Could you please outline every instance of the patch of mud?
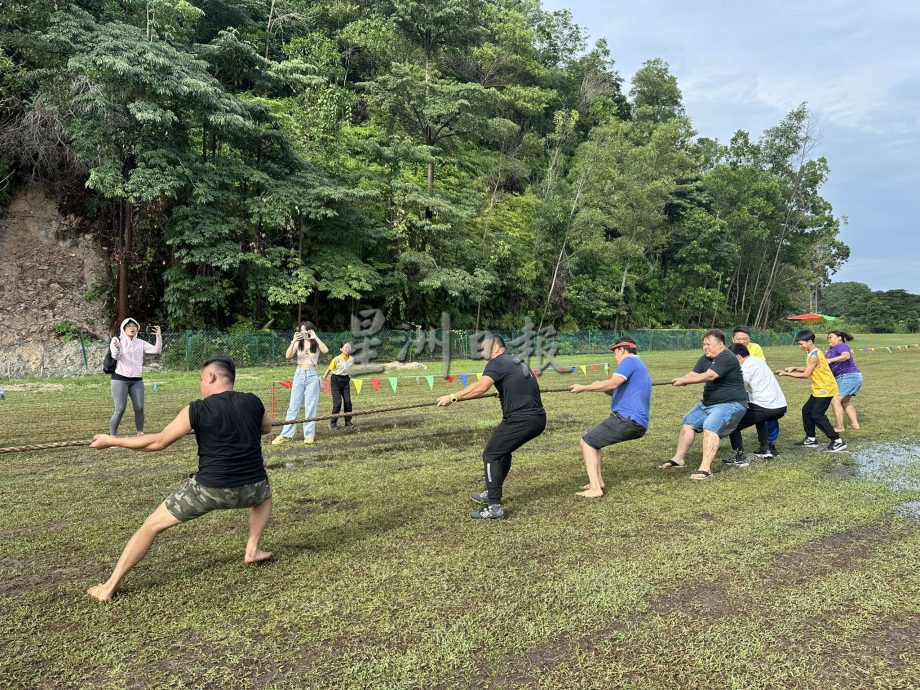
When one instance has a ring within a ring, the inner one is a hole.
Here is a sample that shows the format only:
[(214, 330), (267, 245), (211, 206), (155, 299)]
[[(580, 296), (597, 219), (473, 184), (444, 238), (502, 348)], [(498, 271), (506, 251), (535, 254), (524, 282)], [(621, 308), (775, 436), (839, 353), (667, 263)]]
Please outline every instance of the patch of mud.
[(897, 508), (896, 513), (902, 517), (906, 518), (906, 519), (920, 522), (920, 501), (910, 501), (902, 504)]
[(920, 491), (920, 439), (911, 438), (898, 441), (867, 444), (852, 452), (848, 460), (834, 466), (833, 471), (841, 477), (855, 477), (875, 482), (887, 484), (892, 491)]

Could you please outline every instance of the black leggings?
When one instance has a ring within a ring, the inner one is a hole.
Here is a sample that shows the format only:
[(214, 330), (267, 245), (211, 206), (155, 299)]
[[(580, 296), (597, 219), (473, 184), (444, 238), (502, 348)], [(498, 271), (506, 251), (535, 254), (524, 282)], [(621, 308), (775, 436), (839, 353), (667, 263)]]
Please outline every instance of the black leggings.
[(787, 407), (768, 409), (749, 403), (747, 411), (738, 424), (736, 428), (730, 435), (731, 446), (733, 450), (743, 450), (742, 430), (751, 426), (756, 426), (757, 434), (760, 448), (768, 448), (769, 440), (769, 431), (767, 422), (777, 420), (785, 415)]
[(504, 419), (490, 437), (483, 454), (486, 487), (489, 504), (500, 504), (502, 496), (502, 485), (510, 470), (513, 452), (527, 442), (541, 434), (546, 426), (546, 414), (540, 414)]
[(831, 440), (835, 440), (839, 438), (839, 434), (834, 430), (826, 415), (826, 412), (832, 401), (832, 397), (825, 397), (817, 398), (812, 395), (808, 399), (802, 408), (802, 415), (804, 430), (807, 437), (814, 438), (816, 434), (816, 425)]
[[(350, 377), (333, 374), (331, 376), (330, 389), (333, 403), (332, 414), (338, 414), (344, 402), (345, 422), (346, 425), (351, 423), (352, 417), (349, 413), (352, 411), (352, 406), (350, 390)], [(337, 423), (338, 419), (334, 419), (329, 423), (334, 427)]]

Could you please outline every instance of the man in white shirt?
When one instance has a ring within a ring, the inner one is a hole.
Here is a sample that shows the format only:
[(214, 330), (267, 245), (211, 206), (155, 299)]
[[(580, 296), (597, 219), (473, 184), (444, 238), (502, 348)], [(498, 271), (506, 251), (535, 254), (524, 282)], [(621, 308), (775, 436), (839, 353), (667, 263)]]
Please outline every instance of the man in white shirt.
[(747, 411), (730, 436), (733, 455), (725, 464), (743, 467), (748, 465), (743, 446), (741, 431), (749, 426), (756, 425), (760, 449), (753, 455), (760, 458), (768, 459), (773, 457), (768, 440), (768, 421), (777, 420), (785, 415), (787, 408), (787, 402), (777, 379), (770, 368), (762, 359), (752, 356), (746, 345), (735, 343), (728, 348), (737, 358), (741, 366), (744, 384), (748, 394), (749, 402)]

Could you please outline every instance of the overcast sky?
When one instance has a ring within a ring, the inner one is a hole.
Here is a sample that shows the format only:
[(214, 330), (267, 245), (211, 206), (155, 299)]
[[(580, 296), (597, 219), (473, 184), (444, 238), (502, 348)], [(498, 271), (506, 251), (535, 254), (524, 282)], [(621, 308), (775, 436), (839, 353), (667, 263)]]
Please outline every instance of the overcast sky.
[(592, 41), (606, 37), (620, 75), (627, 81), (644, 61), (658, 56), (668, 62), (683, 93), (685, 106), (699, 134), (727, 142), (736, 129), (745, 129), (757, 137), (800, 103), (806, 101), (821, 131), (821, 142), (814, 155), (828, 158), (831, 173), (823, 192), (838, 216), (846, 216), (850, 223), (842, 227), (841, 239), (851, 247), (851, 257), (833, 279), (864, 282), (876, 290), (902, 288), (920, 294), (920, 195), (916, 190), (920, 180), (920, 11), (918, 0), (888, 0), (876, 3), (817, 0), (810, 2), (781, 0), (746, 3), (710, 0), (692, 2), (672, 0), (542, 0), (545, 10), (570, 8), (576, 22), (589, 30)]

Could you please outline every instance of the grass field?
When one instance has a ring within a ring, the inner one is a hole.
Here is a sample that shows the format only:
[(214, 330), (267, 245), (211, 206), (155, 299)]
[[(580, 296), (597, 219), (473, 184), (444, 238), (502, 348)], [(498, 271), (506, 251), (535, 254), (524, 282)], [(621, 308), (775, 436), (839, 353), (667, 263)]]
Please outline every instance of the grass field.
[[(778, 445), (782, 456), (744, 469), (723, 469), (709, 482), (688, 481), (688, 470), (664, 472), (653, 467), (671, 456), (682, 414), (699, 399), (701, 388), (654, 388), (650, 433), (605, 454), (606, 497), (589, 501), (573, 495), (585, 480), (577, 442), (582, 432), (608, 414), (604, 394), (547, 394), (548, 431), (517, 453), (505, 491), (509, 520), (487, 524), (469, 521), (467, 493), (480, 486), (482, 448), (500, 416), (495, 399), (377, 417), (357, 417), (358, 431), (333, 433), (320, 423), (315, 445), (264, 446), (276, 507), (263, 544), (276, 557), (260, 568), (242, 564), (246, 516), (238, 511), (213, 514), (165, 533), (108, 606), (85, 597), (85, 588), (106, 579), (125, 542), (142, 520), (197, 465), (192, 439), (157, 454), (78, 448), (0, 456), (0, 614), (0, 688), (920, 688), (920, 524), (904, 517), (899, 505), (920, 500), (920, 350), (856, 354), (867, 381), (856, 402), (863, 430), (844, 434), (853, 452), (836, 454), (792, 450), (802, 433), (798, 409), (810, 393), (807, 382), (782, 378), (790, 406)], [(0, 446), (83, 438), (106, 429), (111, 404), (106, 377), (24, 382), (62, 385), (57, 390), (10, 390), (0, 405)], [(197, 374), (148, 373), (147, 431), (157, 431), (197, 394)], [(422, 401), (460, 386), (403, 379), (395, 396), (385, 380), (378, 394), (367, 383), (355, 409)], [(689, 371), (698, 352), (644, 354), (655, 381)], [(241, 370), (237, 388), (257, 392), (268, 403), (271, 381), (290, 377), (290, 370)], [(787, 346), (767, 350), (773, 368), (801, 363), (801, 350)], [(862, 336), (854, 347), (914, 343), (912, 336)], [(574, 378), (550, 373), (540, 380), (543, 388), (563, 386)], [(571, 365), (614, 360), (593, 355), (567, 360)], [(454, 371), (481, 371), (482, 363), (460, 362)], [(280, 419), (288, 400), (282, 388), (276, 417)], [(863, 453), (875, 463), (868, 475), (860, 461)], [(755, 441), (753, 428), (744, 433), (750, 450)], [(900, 465), (878, 467), (900, 453)], [(329, 410), (329, 396), (321, 396), (320, 413)], [(130, 408), (121, 431), (133, 429)], [(699, 443), (687, 464), (699, 463)]]

